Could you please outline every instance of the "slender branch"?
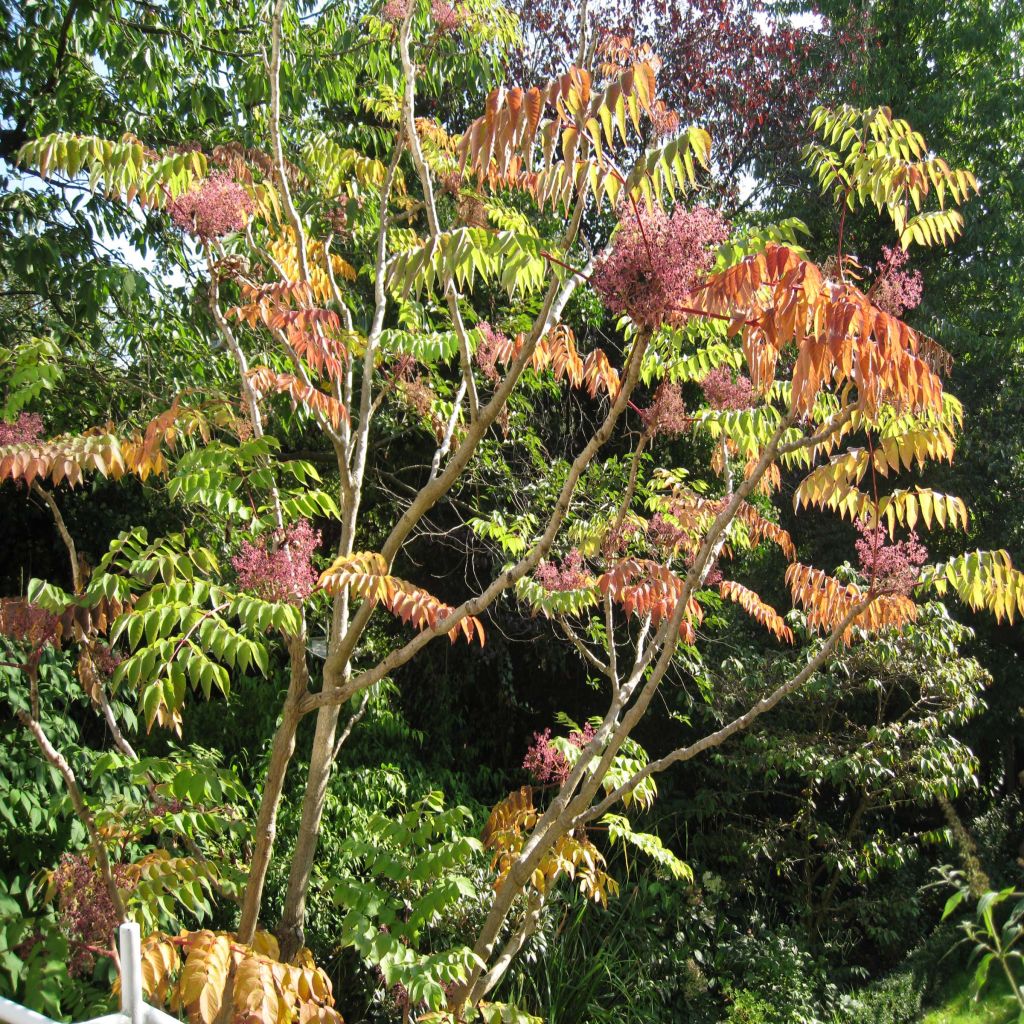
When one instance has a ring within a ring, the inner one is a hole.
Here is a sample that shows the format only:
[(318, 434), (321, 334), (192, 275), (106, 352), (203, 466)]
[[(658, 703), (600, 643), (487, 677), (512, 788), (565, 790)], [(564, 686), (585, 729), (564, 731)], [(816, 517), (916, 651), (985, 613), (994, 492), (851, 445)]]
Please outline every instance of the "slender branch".
[(483, 998), (495, 986), (505, 973), (514, 958), (519, 954), (526, 942), (539, 925), (545, 901), (542, 894), (536, 891), (531, 894), (526, 912), (519, 926), (512, 934), (488, 971), (480, 980), (474, 990), (475, 999)]
[(269, 70), (270, 98), (270, 135), (276, 175), (284, 209), (295, 235), (299, 271), (301, 280), (307, 284), (310, 280), (307, 259), (307, 251), (303, 224), (294, 203), (288, 179), (281, 132), (281, 110), (280, 77), (283, 11), (286, 0), (275, 0), (271, 25), (271, 56)]
[(357, 710), (352, 714), (337, 738), (333, 749), (331, 761), (337, 760), (340, 752), (355, 727), (364, 717), (369, 705), (370, 693), (368, 690), (364, 695)]
[(114, 715), (102, 682), (98, 681), (96, 688), (96, 698), (115, 744), (122, 753), (133, 761), (138, 761), (137, 753), (122, 733)]
[[(249, 414), (254, 436), (258, 439), (264, 437), (264, 432), (258, 397), (248, 377), (249, 366), (247, 358), (220, 307), (219, 280), (213, 264), (212, 255), (208, 247), (204, 247), (209, 276), (209, 307), (216, 326), (233, 357), (239, 372), (241, 393)], [(275, 512), (275, 522), (278, 529), (283, 529), (284, 524), (278, 489), (275, 485), (271, 489), (271, 497)]]
[(75, 544), (67, 528), (62, 515), (51, 493), (39, 485), (38, 481), (33, 480), (31, 486), (33, 492), (43, 500), (48, 507), (54, 520), (58, 532), (68, 552), (74, 594), (81, 594), (83, 587), (83, 583), (80, 564)]
[(613, 538), (622, 525), (635, 494), (641, 457), (644, 449), (650, 438), (649, 431), (644, 431), (640, 438), (631, 460), (629, 475), (626, 489), (609, 533)]
[(600, 817), (619, 801), (630, 793), (645, 779), (677, 763), (689, 760), (707, 750), (720, 745), (737, 733), (745, 730), (762, 715), (774, 708), (780, 701), (802, 687), (830, 657), (849, 626), (867, 606), (871, 599), (865, 599), (852, 606), (813, 658), (808, 661), (799, 673), (722, 728), (685, 747), (676, 750), (658, 760), (651, 762), (606, 796), (601, 802), (573, 819), (572, 828)]
[(618, 655), (614, 632), (614, 610), (610, 591), (604, 595), (604, 607), (606, 640), (609, 659), (608, 666), (608, 674), (612, 684), (614, 696), (618, 696), (620, 688), (620, 681), (618, 667)]
[[(403, 122), (413, 161), (419, 176), (424, 196), (423, 203), (433, 244), (437, 244), (441, 233), (429, 167), (424, 158), (415, 121), (415, 96), (416, 68), (410, 53), (410, 35), (415, 6), (411, 5), (399, 31), (399, 45), (405, 80), (402, 108)], [(479, 414), (479, 398), (472, 370), (468, 336), (459, 307), (459, 298), (453, 277), (446, 273), (444, 291), (458, 343), (461, 369), (469, 401), (470, 421), (475, 421)]]
[(467, 389), (466, 380), (463, 379), (456, 394), (451, 414), (450, 414), (442, 440), (433, 455), (430, 472), (428, 479), (432, 480), (436, 478), (440, 470), (441, 461), (449, 449), (457, 425), (460, 417), (462, 403), (466, 395)]
[(18, 718), (34, 737), (44, 756), (62, 776), (74, 809), (86, 829), (96, 863), (120, 922), (124, 922), (127, 918), (124, 902), (115, 880), (107, 851), (92, 814), (87, 805), (72, 768), (65, 758), (51, 743), (37, 720), (24, 711), (18, 711)]
[(559, 617), (557, 621), (563, 633), (567, 637), (587, 663), (606, 676), (611, 676), (610, 667), (594, 655), (575, 631), (563, 617)]
[(272, 855), (276, 831), (277, 815), (282, 795), (287, 768), (295, 747), (296, 732), (300, 719), (299, 704), (303, 695), (308, 692), (308, 670), (306, 660), (306, 634), (304, 624), (301, 632), (288, 640), (291, 667), (289, 688), (282, 711), (282, 716), (272, 743), (270, 760), (253, 837), (253, 849), (237, 933), (238, 941), (248, 946), (251, 942), (258, 923), (263, 891)]
[[(431, 640), (447, 633), (468, 616), (477, 615), (484, 610), (502, 593), (534, 568), (548, 552), (567, 513), (579, 479), (596, 454), (609, 438), (626, 405), (639, 375), (641, 362), (649, 337), (648, 333), (640, 333), (633, 347), (619, 393), (601, 425), (571, 465), (544, 533), (528, 554), (496, 578), (479, 595), (464, 602), (434, 626), (424, 630), (402, 647), (392, 652), (374, 667), (356, 676), (335, 692), (324, 691), (308, 696), (303, 703), (303, 711), (310, 711), (324, 704), (343, 703), (356, 693), (378, 681), (408, 661)], [(497, 394), (486, 408), (484, 414), (470, 429), (470, 433), (477, 432), (486, 424), (488, 412), (497, 400)], [(364, 613), (368, 617), (373, 605), (365, 601), (353, 621), (353, 629)], [(434, 484), (442, 483), (457, 462), (455, 457)], [(389, 539), (382, 553), (388, 565), (395, 555), (388, 550)], [(413, 504), (414, 509), (432, 485), (427, 485)], [(417, 509), (417, 520), (422, 513)]]

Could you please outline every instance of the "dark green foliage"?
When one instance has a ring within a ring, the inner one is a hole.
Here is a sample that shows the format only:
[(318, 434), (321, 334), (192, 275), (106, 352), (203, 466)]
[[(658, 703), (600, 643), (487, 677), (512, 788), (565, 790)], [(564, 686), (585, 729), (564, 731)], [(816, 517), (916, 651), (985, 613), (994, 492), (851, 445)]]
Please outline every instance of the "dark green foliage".
[(898, 970), (856, 993), (845, 1019), (851, 1024), (913, 1024), (920, 1019), (923, 995), (920, 980), (912, 970)]

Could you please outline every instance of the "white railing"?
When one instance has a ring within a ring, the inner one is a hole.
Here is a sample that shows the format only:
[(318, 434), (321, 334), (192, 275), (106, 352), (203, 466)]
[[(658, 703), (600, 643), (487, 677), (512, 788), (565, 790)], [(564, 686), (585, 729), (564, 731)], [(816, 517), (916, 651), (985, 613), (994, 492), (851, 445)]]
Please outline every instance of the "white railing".
[[(135, 923), (130, 922), (120, 925), (118, 936), (121, 980), (121, 1012), (105, 1015), (81, 1024), (182, 1024), (178, 1019), (147, 1003), (143, 1000), (141, 958), (141, 942), (139, 926)], [(49, 1018), (10, 1000), (0, 997), (0, 1022), (7, 1024), (58, 1024)]]

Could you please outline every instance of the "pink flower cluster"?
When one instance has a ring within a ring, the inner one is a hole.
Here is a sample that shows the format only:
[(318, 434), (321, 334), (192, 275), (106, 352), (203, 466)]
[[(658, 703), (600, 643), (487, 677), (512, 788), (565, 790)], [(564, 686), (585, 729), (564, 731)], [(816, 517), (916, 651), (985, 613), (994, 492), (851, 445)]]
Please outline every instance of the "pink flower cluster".
[(904, 269), (909, 259), (908, 253), (900, 248), (883, 246), (883, 259), (876, 264), (876, 279), (871, 291), (871, 299), (877, 307), (899, 318), (906, 311), (917, 307), (921, 301), (923, 289), (922, 277), (920, 271), (909, 272)]
[(572, 548), (562, 561), (561, 567), (557, 567), (553, 561), (541, 561), (534, 573), (534, 579), (548, 592), (561, 592), (582, 589), (591, 581), (579, 549)]
[(646, 533), (649, 543), (655, 548), (664, 553), (671, 553), (690, 540), (689, 533), (659, 512), (654, 515), (647, 525)]
[(746, 375), (740, 374), (734, 379), (729, 367), (723, 365), (710, 371), (700, 383), (706, 399), (711, 406), (718, 410), (736, 410), (750, 408), (753, 403), (753, 391), (751, 382)]
[[(551, 744), (551, 729), (547, 728), (541, 733), (535, 731), (533, 744), (529, 747), (523, 761), (523, 767), (537, 783), (542, 785), (563, 783), (570, 773), (571, 765), (564, 755)], [(582, 729), (571, 732), (568, 738), (569, 743), (581, 750), (589, 744), (595, 735), (594, 727), (588, 722)]]
[(920, 566), (927, 560), (928, 552), (924, 545), (920, 543), (916, 532), (911, 531), (907, 540), (888, 544), (885, 529), (880, 525), (872, 528), (864, 521), (858, 521), (856, 527), (861, 536), (855, 545), (861, 574), (870, 581), (875, 593), (908, 595), (918, 582)]
[(481, 322), (476, 325), (481, 338), (475, 353), (476, 360), (481, 370), (488, 379), (495, 384), (502, 378), (497, 366), (498, 358), (504, 352), (508, 350), (508, 340), (506, 336), (486, 322)]
[(0, 634), (30, 647), (32, 651), (38, 654), (44, 646), (56, 640), (59, 623), (57, 616), (37, 605), (20, 598), (0, 598)]
[[(119, 917), (104, 880), (84, 854), (65, 854), (55, 870), (52, 879), (57, 898), (58, 913), (62, 926), (70, 941), (72, 954), (68, 969), (71, 976), (80, 976), (91, 972), (95, 962), (95, 951), (110, 948), (119, 921)], [(129, 865), (115, 864), (112, 869), (116, 886), (120, 891), (129, 891), (132, 887)]]
[(17, 444), (33, 442), (39, 438), (43, 430), (43, 422), (40, 414), (22, 412), (14, 423), (0, 421), (0, 447)]
[(624, 553), (627, 549), (633, 537), (641, 528), (635, 521), (625, 520), (615, 529), (610, 531), (602, 538), (601, 551), (605, 558), (613, 558)]
[(700, 206), (692, 211), (679, 208), (670, 215), (659, 209), (650, 211), (643, 204), (624, 209), (612, 249), (596, 261), (590, 281), (606, 307), (614, 314), (627, 314), (637, 327), (655, 329), (663, 324), (681, 322), (685, 315), (680, 310), (698, 279), (712, 264), (715, 247), (725, 241), (728, 235), (727, 224), (718, 212)]
[(459, 30), (466, 21), (466, 12), (461, 4), (451, 5), (444, 0), (431, 0), (431, 17), (439, 34), (450, 34)]
[(253, 203), (246, 189), (225, 172), (218, 171), (211, 174), (193, 189), (171, 201), (168, 208), (173, 221), (178, 227), (202, 240), (217, 238), (242, 229), (248, 216), (253, 210)]
[(319, 577), (311, 562), (312, 556), (321, 539), (320, 531), (314, 531), (308, 521), (302, 520), (273, 535), (273, 545), (268, 549), (265, 543), (254, 544), (243, 540), (240, 553), (231, 559), (241, 588), (251, 591), (264, 600), (280, 602), (302, 602), (311, 594)]
[(411, 0), (387, 0), (382, 9), (381, 14), (381, 19), (394, 23), (399, 23), (403, 21), (409, 13)]
[(679, 386), (665, 380), (657, 387), (651, 407), (638, 411), (647, 433), (651, 436), (663, 435), (674, 437), (686, 432), (691, 422)]

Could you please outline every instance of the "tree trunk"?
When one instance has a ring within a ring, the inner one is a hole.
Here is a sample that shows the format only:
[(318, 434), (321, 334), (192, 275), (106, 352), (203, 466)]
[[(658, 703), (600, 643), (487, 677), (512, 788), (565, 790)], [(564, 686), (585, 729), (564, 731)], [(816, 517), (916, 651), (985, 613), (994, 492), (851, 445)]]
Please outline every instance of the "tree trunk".
[(308, 671), (306, 665), (306, 637), (304, 627), (297, 636), (289, 638), (288, 642), (291, 664), (291, 679), (280, 722), (274, 737), (271, 758), (260, 806), (254, 837), (254, 846), (237, 935), (240, 943), (250, 944), (258, 923), (263, 890), (273, 850), (278, 812), (288, 765), (294, 751), (297, 728), (301, 718), (300, 704), (308, 689)]
[(282, 960), (289, 961), (304, 944), (305, 900), (316, 852), (321, 821), (334, 758), (335, 735), (341, 705), (328, 705), (321, 708), (318, 714), (307, 783), (304, 795), (300, 826), (292, 858), (287, 891), (277, 934)]

